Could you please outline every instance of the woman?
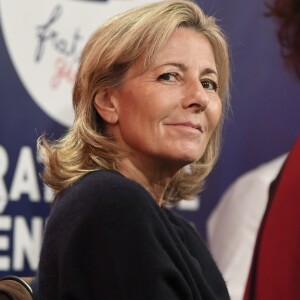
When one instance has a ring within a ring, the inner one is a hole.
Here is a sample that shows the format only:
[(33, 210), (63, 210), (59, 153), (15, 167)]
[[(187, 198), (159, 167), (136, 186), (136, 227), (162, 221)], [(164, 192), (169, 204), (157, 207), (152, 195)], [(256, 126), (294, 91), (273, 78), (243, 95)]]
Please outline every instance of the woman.
[(38, 280), (39, 299), (49, 299), (223, 299), (229, 298), (224, 282), (204, 244), (190, 224), (164, 208), (167, 204), (195, 197), (203, 186), (203, 182), (215, 163), (219, 152), (220, 132), (228, 97), (229, 66), (227, 45), (224, 36), (212, 17), (207, 17), (197, 5), (189, 1), (176, 0), (155, 3), (137, 8), (113, 18), (98, 29), (90, 38), (83, 52), (73, 94), (75, 117), (74, 125), (61, 140), (51, 143), (41, 139), (39, 149), (45, 165), (43, 177), (46, 184), (52, 187), (56, 194), (54, 206), (47, 225), (40, 260)]

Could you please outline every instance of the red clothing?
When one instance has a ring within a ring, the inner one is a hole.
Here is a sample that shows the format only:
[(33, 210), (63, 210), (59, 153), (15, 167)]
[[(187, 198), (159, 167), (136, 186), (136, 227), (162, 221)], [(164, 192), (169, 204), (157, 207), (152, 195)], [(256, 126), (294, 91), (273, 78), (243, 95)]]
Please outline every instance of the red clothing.
[(272, 185), (270, 189), (270, 199), (262, 222), (259, 231), (257, 239), (251, 268), (244, 297), (244, 300), (266, 300), (287, 299), (289, 300), (300, 299), (300, 138), (298, 138), (277, 178)]

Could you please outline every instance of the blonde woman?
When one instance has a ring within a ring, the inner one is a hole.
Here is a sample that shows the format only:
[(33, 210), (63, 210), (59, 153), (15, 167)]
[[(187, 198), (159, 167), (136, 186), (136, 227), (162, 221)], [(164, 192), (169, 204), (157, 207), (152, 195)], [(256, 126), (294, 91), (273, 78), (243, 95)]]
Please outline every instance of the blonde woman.
[(174, 204), (180, 200), (193, 198), (203, 187), (203, 183), (218, 158), (221, 128), (228, 100), (229, 64), (227, 44), (224, 35), (212, 17), (206, 16), (196, 4), (190, 1), (177, 0), (154, 3), (137, 8), (117, 16), (104, 24), (91, 36), (83, 52), (73, 94), (75, 117), (74, 125), (62, 139), (50, 142), (41, 137), (38, 148), (45, 164), (43, 179), (55, 192), (55, 201), (46, 229), (40, 258), (37, 299), (131, 299), (187, 300), (192, 299), (229, 299), (225, 284), (204, 243), (189, 223), (166, 209), (166, 204)]

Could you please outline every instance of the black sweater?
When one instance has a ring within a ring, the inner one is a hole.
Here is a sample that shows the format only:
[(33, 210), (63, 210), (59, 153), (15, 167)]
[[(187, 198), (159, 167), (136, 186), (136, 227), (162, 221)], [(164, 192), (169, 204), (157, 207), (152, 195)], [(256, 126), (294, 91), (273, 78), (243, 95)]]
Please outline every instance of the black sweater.
[(193, 228), (188, 222), (164, 208), (159, 207), (150, 194), (140, 185), (115, 172), (107, 171), (96, 171), (86, 175), (65, 191), (55, 203), (46, 228), (41, 254), (37, 281), (38, 293), (37, 299), (45, 300), (76, 299), (131, 300), (189, 300), (230, 299), (224, 282), (217, 268), (203, 242)]

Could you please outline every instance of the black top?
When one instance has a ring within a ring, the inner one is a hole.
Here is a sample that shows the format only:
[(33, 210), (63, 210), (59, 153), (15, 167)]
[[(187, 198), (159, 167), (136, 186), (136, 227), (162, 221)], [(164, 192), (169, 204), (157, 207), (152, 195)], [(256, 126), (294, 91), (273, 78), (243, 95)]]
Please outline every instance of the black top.
[(230, 299), (224, 282), (204, 243), (190, 224), (167, 209), (159, 207), (150, 194), (141, 186), (118, 173), (110, 171), (95, 171), (84, 176), (62, 194), (53, 207), (46, 229), (41, 253), (37, 285), (39, 290), (37, 299), (45, 300), (76, 299), (133, 300), (189, 300)]

